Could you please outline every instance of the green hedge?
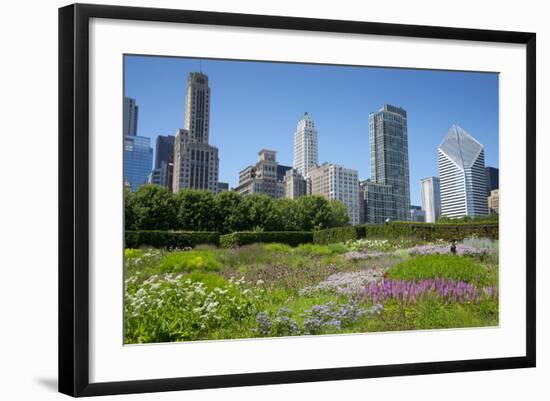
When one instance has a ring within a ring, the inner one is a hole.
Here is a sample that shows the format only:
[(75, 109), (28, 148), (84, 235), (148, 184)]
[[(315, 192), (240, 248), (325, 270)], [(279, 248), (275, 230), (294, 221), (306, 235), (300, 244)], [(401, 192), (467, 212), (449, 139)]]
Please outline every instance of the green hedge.
[(142, 246), (149, 246), (159, 248), (174, 248), (193, 247), (200, 244), (210, 244), (219, 245), (220, 234), (217, 232), (199, 232), (177, 231), (125, 231), (125, 248), (138, 248)]
[(319, 244), (327, 244), (334, 243), (343, 242), (360, 238), (364, 238), (366, 235), (366, 226), (362, 225), (357, 226), (347, 226), (314, 231), (313, 235), (313, 239), (314, 243)]
[(475, 223), (470, 223), (450, 224), (446, 223), (436, 224), (429, 223), (393, 222), (388, 224), (370, 225), (362, 225), (350, 227), (344, 227), (321, 230), (314, 232), (314, 242), (320, 244), (324, 244), (340, 242), (361, 238), (415, 238), (429, 241), (439, 239), (449, 240), (454, 239), (460, 240), (473, 235), (480, 237), (495, 239), (499, 238), (499, 224)]
[(255, 243), (272, 243), (274, 242), (287, 244), (291, 246), (295, 246), (306, 243), (313, 243), (313, 232), (297, 231), (272, 231), (270, 232), (236, 232), (220, 236), (220, 245), (226, 248), (235, 247)]

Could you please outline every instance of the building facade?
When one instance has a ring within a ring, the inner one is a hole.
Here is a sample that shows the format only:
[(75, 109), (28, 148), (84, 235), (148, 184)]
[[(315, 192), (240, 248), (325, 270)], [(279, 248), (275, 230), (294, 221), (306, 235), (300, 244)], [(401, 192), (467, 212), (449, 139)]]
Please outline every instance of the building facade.
[(124, 137), (124, 161), (123, 165), (124, 175), (124, 184), (134, 192), (141, 186), (147, 183), (150, 172), (151, 174), (153, 159), (153, 150), (150, 145), (150, 138), (131, 135)]
[(369, 136), (371, 159), (371, 178), (373, 182), (392, 186), (396, 210), (396, 219), (402, 221), (410, 220), (410, 195), (409, 172), (407, 117), (405, 109), (386, 104), (379, 111), (369, 114)]
[(177, 192), (182, 189), (197, 189), (208, 190), (214, 194), (218, 193), (219, 160), (218, 149), (209, 144), (210, 98), (210, 88), (208, 84), (208, 77), (203, 73), (191, 72), (188, 77), (184, 129), (179, 129), (175, 137), (174, 146), (173, 191)]
[(499, 189), (499, 169), (494, 167), (490, 167), (489, 166), (485, 167), (486, 176), (487, 192), (487, 196), (491, 196), (491, 191), (498, 189)]
[(487, 198), (488, 204), (489, 213), (494, 214), (498, 214), (499, 212), (499, 189), (494, 189), (493, 191), (492, 189), (490, 196)]
[(229, 184), (224, 182), (218, 182), (218, 187), (217, 185), (218, 191), (218, 193), (222, 192), (226, 192), (229, 191)]
[(393, 189), (392, 185), (381, 184), (373, 182), (370, 180), (365, 180), (360, 182), (359, 188), (360, 194), (360, 206), (362, 209), (362, 216), (361, 223), (374, 224), (382, 224), (388, 221), (396, 220), (397, 213)]
[(309, 170), (318, 164), (318, 149), (317, 130), (313, 121), (306, 111), (303, 118), (298, 122), (294, 140), (294, 159), (293, 166), (303, 177), (307, 178), (309, 174)]
[(441, 215), (453, 218), (467, 216), (474, 216), (487, 215), (488, 211), (486, 187), (486, 178), (483, 146), (461, 127), (453, 125), (438, 148), (438, 154), (441, 198)]
[(284, 178), (285, 190), (285, 198), (295, 199), (308, 194), (307, 186), (307, 182), (305, 178), (295, 169), (291, 168), (289, 171), (288, 169)]
[(151, 173), (149, 182), (166, 187), (172, 191), (174, 158), (174, 150), (175, 136), (168, 135), (166, 136), (158, 136), (156, 140), (154, 169)]
[(429, 177), (421, 179), (421, 189), (422, 209), (425, 213), (425, 222), (431, 223), (435, 223), (439, 218), (441, 214), (440, 180), (439, 177)]
[(346, 206), (350, 224), (354, 225), (359, 224), (359, 195), (358, 174), (357, 170), (344, 168), (345, 167), (329, 163), (326, 163), (309, 169), (309, 177), (312, 195), (321, 195), (330, 200), (337, 200), (341, 202)]
[(138, 112), (138, 107), (134, 98), (124, 97), (123, 110), (123, 136), (137, 136)]
[(251, 194), (264, 194), (274, 198), (281, 198), (285, 196), (285, 185), (283, 181), (279, 180), (278, 171), (278, 164), (276, 160), (276, 151), (263, 149), (258, 152), (258, 161), (255, 165), (246, 167), (239, 174), (239, 184), (235, 189), (236, 192), (246, 195)]
[(215, 194), (218, 192), (218, 176), (219, 166), (218, 149), (205, 143), (197, 142), (190, 135), (189, 131), (181, 128), (176, 135), (175, 146), (175, 155), (173, 181), (173, 191), (177, 192), (182, 189), (192, 189), (207, 190)]
[(425, 210), (422, 210), (421, 206), (411, 205), (410, 213), (411, 215), (411, 221), (416, 222), (425, 222), (425, 219), (426, 215), (424, 211)]

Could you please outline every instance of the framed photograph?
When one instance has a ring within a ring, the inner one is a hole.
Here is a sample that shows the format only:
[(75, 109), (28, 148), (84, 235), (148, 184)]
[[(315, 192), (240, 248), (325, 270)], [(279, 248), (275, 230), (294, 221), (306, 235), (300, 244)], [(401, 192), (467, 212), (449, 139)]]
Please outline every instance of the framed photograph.
[(85, 396), (535, 367), (535, 98), (535, 33), (177, 10), (77, 4), (59, 9), (59, 392), (74, 396)]

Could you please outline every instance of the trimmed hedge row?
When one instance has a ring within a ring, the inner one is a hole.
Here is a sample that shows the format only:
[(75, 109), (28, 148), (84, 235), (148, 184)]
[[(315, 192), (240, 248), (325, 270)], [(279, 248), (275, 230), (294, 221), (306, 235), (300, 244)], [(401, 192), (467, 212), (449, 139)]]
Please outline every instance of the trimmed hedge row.
[(200, 244), (208, 244), (219, 245), (220, 235), (218, 232), (200, 232), (178, 231), (154, 231), (156, 230), (146, 231), (125, 231), (125, 248), (138, 248), (142, 246), (149, 246), (159, 248), (174, 248), (193, 247)]
[(318, 244), (325, 244), (357, 239), (362, 238), (394, 238), (411, 237), (429, 241), (439, 239), (450, 240), (455, 239), (460, 240), (473, 235), (480, 237), (495, 239), (499, 238), (499, 224), (475, 223), (465, 224), (467, 223), (454, 224), (442, 223), (438, 224), (426, 223), (398, 222), (393, 222), (388, 224), (372, 225), (349, 226), (322, 230), (314, 232), (314, 242)]
[(366, 234), (366, 226), (362, 225), (355, 226), (349, 226), (326, 229), (314, 231), (313, 235), (313, 239), (314, 243), (326, 245), (327, 244), (334, 243), (343, 242), (360, 238), (365, 238)]
[(305, 243), (313, 243), (313, 233), (304, 231), (272, 231), (270, 232), (236, 232), (220, 236), (220, 247), (229, 248), (256, 243), (269, 243), (273, 242), (282, 243), (292, 246), (296, 246)]

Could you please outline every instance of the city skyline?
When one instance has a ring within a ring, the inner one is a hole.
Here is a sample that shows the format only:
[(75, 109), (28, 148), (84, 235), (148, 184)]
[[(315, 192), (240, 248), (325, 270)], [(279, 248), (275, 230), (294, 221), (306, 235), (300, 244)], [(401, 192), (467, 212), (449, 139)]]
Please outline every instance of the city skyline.
[[(494, 74), (333, 66), (208, 60), (202, 62), (202, 71), (208, 75), (212, 89), (212, 120), (210, 124), (210, 142), (220, 149), (220, 168), (219, 181), (228, 182), (232, 188), (238, 185), (239, 173), (245, 166), (254, 163), (258, 149), (265, 148), (277, 150), (279, 164), (293, 165), (296, 124), (307, 111), (315, 120), (318, 133), (319, 163), (328, 162), (343, 165), (358, 171), (360, 181), (371, 177), (368, 114), (376, 111), (386, 102), (407, 109), (408, 117), (411, 204), (420, 204), (420, 192), (417, 188), (421, 178), (437, 175), (437, 147), (452, 122), (459, 121), (461, 125), (478, 127), (468, 130), (485, 145), (487, 165), (498, 167), (498, 77)], [(158, 135), (172, 135), (183, 126), (183, 117), (186, 112), (185, 95), (188, 73), (199, 69), (199, 61), (195, 59), (126, 56), (125, 95), (135, 99), (140, 108), (138, 135), (150, 137), (154, 144)], [(435, 103), (441, 103), (441, 92), (447, 92), (452, 86), (455, 90), (445, 104), (435, 108)], [(323, 83), (312, 90), (312, 82)], [(433, 128), (445, 125), (444, 131)], [(416, 94), (419, 85), (424, 92)], [(254, 97), (263, 93), (261, 100)], [(366, 84), (369, 90), (360, 90)], [(233, 151), (238, 142), (238, 151)]]

